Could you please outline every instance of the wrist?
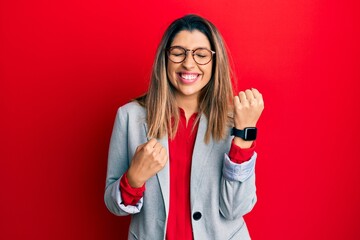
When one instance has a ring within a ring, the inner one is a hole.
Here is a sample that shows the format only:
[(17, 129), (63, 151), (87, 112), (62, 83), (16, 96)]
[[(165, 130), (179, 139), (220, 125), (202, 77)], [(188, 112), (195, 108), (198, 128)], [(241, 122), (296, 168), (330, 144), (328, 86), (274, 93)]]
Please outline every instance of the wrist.
[(145, 182), (142, 181), (133, 176), (134, 175), (130, 172), (130, 168), (126, 174), (126, 177), (129, 185), (133, 188), (141, 188), (144, 184)]
[(247, 149), (252, 147), (250, 146), (252, 146), (254, 141), (246, 141), (239, 137), (236, 137), (235, 135), (234, 140), (234, 144), (238, 146), (243, 149)]
[(233, 127), (231, 133), (231, 135), (235, 135), (234, 136), (239, 138), (245, 141), (252, 141), (256, 140), (257, 134), (257, 128), (255, 127), (246, 127), (242, 129), (239, 129), (235, 127)]

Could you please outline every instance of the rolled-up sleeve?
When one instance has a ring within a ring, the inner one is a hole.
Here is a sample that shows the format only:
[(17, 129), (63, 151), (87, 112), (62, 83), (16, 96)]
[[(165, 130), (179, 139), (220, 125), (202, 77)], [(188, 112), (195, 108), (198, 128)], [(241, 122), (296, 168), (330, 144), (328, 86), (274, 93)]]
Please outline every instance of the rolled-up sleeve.
[[(143, 198), (142, 198), (134, 205), (125, 205), (123, 202), (121, 195), (120, 188), (119, 189), (120, 180), (118, 180), (118, 181), (114, 183), (114, 187), (112, 187), (111, 192), (111, 194), (110, 194), (113, 201), (119, 209), (128, 214), (134, 214), (139, 213), (143, 205)], [(118, 211), (114, 211), (112, 212), (116, 212)], [(118, 215), (122, 215), (124, 214), (120, 214)]]
[(252, 174), (254, 174), (257, 155), (257, 154), (255, 151), (252, 157), (251, 157), (249, 161), (244, 162), (240, 164), (234, 163), (226, 153), (225, 155), (223, 167), (223, 177), (231, 181), (238, 181), (243, 182), (247, 180)]

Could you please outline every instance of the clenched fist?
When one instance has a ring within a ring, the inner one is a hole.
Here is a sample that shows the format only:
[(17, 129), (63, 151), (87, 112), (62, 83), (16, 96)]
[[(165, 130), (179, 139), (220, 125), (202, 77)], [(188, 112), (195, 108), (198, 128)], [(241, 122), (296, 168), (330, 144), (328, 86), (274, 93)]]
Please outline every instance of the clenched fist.
[(128, 181), (131, 187), (137, 188), (142, 186), (146, 181), (157, 173), (162, 169), (163, 169), (168, 159), (167, 151), (156, 139), (152, 139), (147, 142), (137, 147), (136, 151), (134, 155), (129, 168), (127, 174)]
[[(264, 103), (262, 95), (257, 89), (251, 88), (253, 89), (248, 89), (244, 91), (240, 91), (238, 95), (234, 97), (234, 124), (237, 129), (243, 129), (246, 127), (256, 127), (256, 124), (259, 119), (264, 108)], [(241, 147), (250, 147), (253, 142), (246, 142), (239, 138), (235, 137), (235, 143)]]

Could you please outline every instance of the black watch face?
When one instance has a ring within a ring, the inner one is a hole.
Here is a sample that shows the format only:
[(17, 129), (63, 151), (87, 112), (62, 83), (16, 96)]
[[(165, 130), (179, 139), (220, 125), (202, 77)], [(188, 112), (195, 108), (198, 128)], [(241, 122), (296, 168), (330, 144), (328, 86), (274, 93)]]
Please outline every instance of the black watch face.
[(256, 138), (257, 133), (257, 129), (255, 128), (246, 128), (245, 131), (245, 139), (248, 140), (255, 140)]

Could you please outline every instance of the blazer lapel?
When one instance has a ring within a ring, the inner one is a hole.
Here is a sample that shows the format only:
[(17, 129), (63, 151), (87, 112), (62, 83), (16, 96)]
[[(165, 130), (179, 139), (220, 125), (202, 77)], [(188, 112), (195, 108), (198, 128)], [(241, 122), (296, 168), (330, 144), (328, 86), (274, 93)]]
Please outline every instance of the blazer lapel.
[[(168, 141), (168, 137), (166, 136), (164, 137), (156, 140), (162, 145), (162, 146), (166, 148), (168, 156), (168, 160), (165, 166), (161, 171), (156, 174), (158, 179), (162, 194), (162, 196), (164, 203), (166, 214), (167, 217), (169, 210), (169, 204), (170, 186), (169, 167), (169, 154)], [(147, 137), (148, 130), (147, 125), (148, 124), (144, 123), (145, 131)]]
[(200, 186), (201, 180), (203, 175), (206, 174), (204, 170), (207, 162), (210, 157), (211, 149), (213, 148), (214, 142), (211, 137), (208, 144), (204, 144), (205, 135), (207, 128), (207, 119), (203, 114), (200, 119), (199, 126), (194, 147), (192, 161), (190, 187), (191, 185), (191, 191), (190, 195), (191, 206), (193, 206), (196, 197)]
[(157, 173), (157, 177), (160, 185), (163, 199), (167, 217), (169, 210), (169, 204), (170, 186), (169, 167), (169, 154), (168, 141), (168, 137), (164, 137), (160, 139), (158, 139), (158, 141), (162, 146), (166, 148), (168, 156), (168, 160), (165, 166), (161, 171)]
[[(211, 137), (208, 144), (204, 144), (205, 135), (207, 127), (207, 119), (203, 114), (200, 119), (199, 126), (194, 147), (192, 161), (190, 187), (190, 195), (191, 206), (193, 206), (198, 190), (200, 186), (202, 177), (205, 172), (204, 170), (208, 160), (210, 157), (211, 149), (213, 148), (214, 142)], [(161, 171), (157, 173), (157, 176), (161, 190), (165, 208), (166, 212), (166, 215), (168, 215), (169, 209), (170, 182), (169, 171), (169, 159), (165, 166)], [(162, 146), (166, 148), (169, 158), (168, 137), (166, 136), (160, 139), (157, 139)], [(145, 122), (144, 126), (147, 135), (147, 124)]]

